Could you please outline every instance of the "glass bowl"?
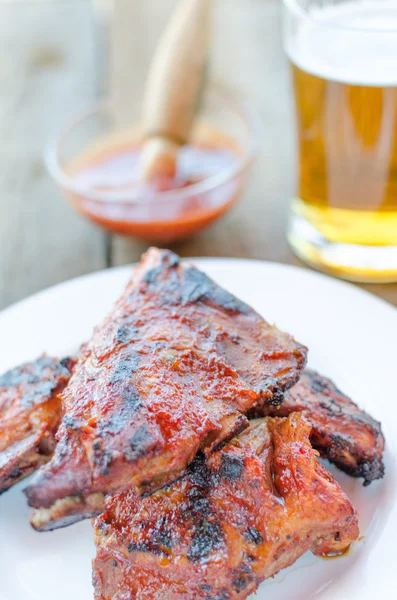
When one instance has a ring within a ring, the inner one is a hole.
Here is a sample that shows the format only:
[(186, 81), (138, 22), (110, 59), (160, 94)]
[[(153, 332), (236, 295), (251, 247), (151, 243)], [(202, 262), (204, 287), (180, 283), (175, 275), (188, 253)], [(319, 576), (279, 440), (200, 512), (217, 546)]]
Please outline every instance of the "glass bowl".
[(72, 121), (51, 141), (47, 151), (46, 162), (50, 173), (60, 187), (75, 210), (112, 233), (165, 243), (187, 238), (203, 229), (221, 217), (241, 198), (257, 149), (258, 118), (255, 112), (231, 92), (210, 87), (204, 94), (201, 108), (192, 135), (191, 143), (215, 148), (226, 148), (233, 153), (233, 160), (226, 165), (215, 162), (205, 177), (183, 187), (164, 191), (150, 190), (143, 195), (141, 187), (133, 181), (112, 187), (99, 185), (81, 176), (78, 166), (85, 162), (85, 166), (111, 150), (120, 153), (123, 147), (139, 147), (144, 141), (138, 114), (132, 116), (131, 123), (120, 125), (114, 108), (110, 102), (103, 101)]

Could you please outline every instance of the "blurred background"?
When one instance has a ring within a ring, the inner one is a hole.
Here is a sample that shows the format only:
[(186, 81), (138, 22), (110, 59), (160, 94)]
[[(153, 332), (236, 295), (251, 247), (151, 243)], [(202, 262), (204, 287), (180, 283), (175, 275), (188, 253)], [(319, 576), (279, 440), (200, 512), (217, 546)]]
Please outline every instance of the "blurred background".
[[(107, 234), (76, 214), (64, 200), (61, 192), (48, 174), (44, 162), (44, 151), (50, 135), (70, 118), (93, 103), (99, 96), (109, 94), (122, 106), (141, 102), (141, 94), (150, 61), (158, 38), (177, 0), (1, 0), (0, 6), (0, 135), (2, 140), (0, 166), (0, 308), (48, 286), (92, 271), (136, 261), (149, 244)], [(285, 236), (287, 209), (295, 183), (295, 135), (293, 123), (292, 98), (287, 62), (282, 49), (281, 20), (281, 0), (215, 0), (215, 19), (211, 71), (211, 80), (241, 92), (258, 111), (262, 120), (259, 157), (243, 201), (237, 204), (223, 219), (196, 237), (174, 245), (173, 249), (184, 256), (224, 256), (257, 258), (286, 263), (301, 264), (289, 250)], [(387, 286), (371, 285), (364, 286), (397, 304), (397, 284)]]

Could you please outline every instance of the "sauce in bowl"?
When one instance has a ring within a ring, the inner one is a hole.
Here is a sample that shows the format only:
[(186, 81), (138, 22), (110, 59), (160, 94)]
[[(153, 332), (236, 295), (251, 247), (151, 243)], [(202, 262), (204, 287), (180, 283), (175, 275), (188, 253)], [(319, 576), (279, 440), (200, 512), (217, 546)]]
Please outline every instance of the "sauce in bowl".
[(77, 210), (110, 232), (165, 243), (185, 238), (201, 230), (224, 214), (239, 198), (242, 190), (244, 176), (236, 170), (241, 160), (240, 151), (233, 139), (207, 126), (202, 128), (191, 144), (181, 148), (176, 178), (162, 179), (148, 182), (140, 180), (140, 162), (143, 142), (130, 134), (106, 136), (89, 145), (64, 170), (73, 182), (73, 188), (63, 188)]

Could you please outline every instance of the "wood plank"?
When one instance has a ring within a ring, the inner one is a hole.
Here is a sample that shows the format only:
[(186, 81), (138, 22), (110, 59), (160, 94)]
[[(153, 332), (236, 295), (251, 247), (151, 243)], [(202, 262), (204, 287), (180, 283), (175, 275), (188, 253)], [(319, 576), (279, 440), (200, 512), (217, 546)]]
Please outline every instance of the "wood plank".
[(365, 290), (380, 297), (384, 300), (392, 304), (397, 307), (397, 283), (392, 284), (360, 284), (359, 288), (360, 287)]
[(96, 93), (94, 58), (93, 24), (90, 3), (77, 3), (68, 4), (2, 4), (0, 24), (0, 136), (2, 143), (0, 150), (0, 308), (35, 291), (64, 280), (105, 266), (105, 236), (78, 216), (66, 204), (60, 192), (47, 174), (43, 161), (43, 153), (50, 133), (60, 128), (65, 121), (93, 101)]

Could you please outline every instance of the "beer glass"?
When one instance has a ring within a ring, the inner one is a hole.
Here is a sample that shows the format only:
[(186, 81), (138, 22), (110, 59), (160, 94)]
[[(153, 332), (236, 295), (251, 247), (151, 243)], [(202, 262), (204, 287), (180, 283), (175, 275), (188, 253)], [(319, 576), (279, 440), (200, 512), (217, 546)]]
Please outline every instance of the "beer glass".
[(288, 238), (294, 252), (307, 263), (322, 270), (353, 281), (380, 282), (397, 281), (397, 0), (284, 0), (284, 33), (285, 47), (291, 66), (296, 111), (298, 146), (298, 190), (292, 202)]

